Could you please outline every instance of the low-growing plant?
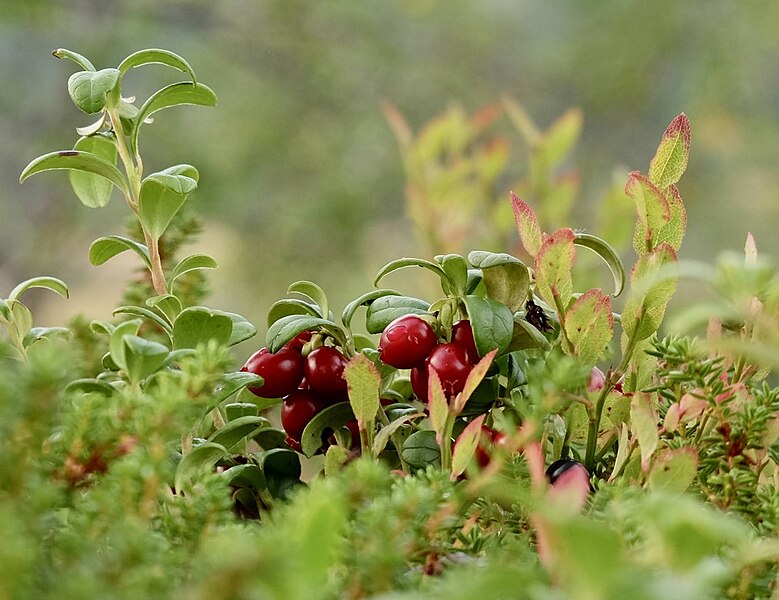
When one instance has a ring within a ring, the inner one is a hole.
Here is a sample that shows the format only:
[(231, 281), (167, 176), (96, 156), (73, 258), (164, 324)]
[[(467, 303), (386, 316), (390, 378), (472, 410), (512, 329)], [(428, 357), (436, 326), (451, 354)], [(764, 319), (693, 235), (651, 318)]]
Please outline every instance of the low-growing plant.
[[(22, 179), (46, 170), (69, 170), (70, 184), (82, 204), (104, 207), (118, 188), (134, 220), (129, 235), (99, 237), (88, 251), (95, 266), (129, 249), (148, 272), (149, 287), (135, 282), (126, 296), (137, 300), (116, 309), (113, 320), (77, 321), (70, 328), (34, 328), (30, 310), (18, 299), (28, 288), (43, 287), (67, 297), (67, 285), (52, 276), (23, 281), (0, 302), (0, 321), (8, 332), (0, 351), (0, 557), (8, 575), (0, 581), (0, 596), (45, 597), (369, 598), (469, 598), (486, 590), (495, 598), (752, 598), (773, 596), (779, 550), (777, 488), (779, 390), (771, 386), (770, 369), (779, 364), (776, 321), (779, 279), (748, 237), (744, 256), (726, 255), (712, 268), (677, 260), (688, 222), (678, 185), (690, 155), (690, 123), (683, 113), (670, 122), (646, 173), (629, 174), (624, 193), (635, 203), (634, 264), (626, 272), (619, 254), (607, 241), (589, 233), (556, 226), (553, 211), (511, 195), (505, 205), (512, 212), (524, 259), (502, 251), (399, 258), (380, 268), (370, 289), (343, 308), (338, 320), (321, 286), (299, 280), (268, 310), (266, 341), (237, 372), (228, 347), (250, 338), (257, 332), (243, 316), (198, 305), (203, 285), (178, 286), (186, 274), (217, 267), (214, 258), (198, 253), (175, 262), (179, 242), (198, 228), (180, 215), (199, 172), (189, 164), (145, 175), (138, 134), (154, 113), (181, 104), (214, 106), (215, 93), (198, 81), (190, 64), (174, 52), (153, 49), (133, 53), (115, 68), (98, 70), (84, 56), (62, 49), (54, 54), (81, 67), (67, 85), (75, 106), (98, 120), (81, 129), (74, 148), (41, 155), (23, 170)], [(535, 202), (551, 202), (550, 160), (568, 148), (582, 127), (580, 113), (570, 112), (544, 135), (537, 133), (530, 181), (535, 181)], [(188, 79), (162, 88), (137, 107), (121, 88), (128, 69), (157, 63), (185, 73)], [(434, 233), (438, 220), (420, 221), (426, 202), (434, 202), (423, 191), (425, 163), (439, 156), (421, 153), (437, 138), (430, 129), (414, 142), (407, 136), (406, 158), (414, 185), (418, 224)], [(658, 333), (680, 277), (694, 277), (713, 289), (713, 303), (695, 305), (678, 314), (668, 334)], [(440, 281), (441, 296), (428, 300), (382, 286), (398, 269), (422, 269)], [(613, 289), (581, 287), (573, 266), (582, 247), (598, 256), (613, 280)], [(322, 455), (320, 471), (303, 484), (300, 458)], [(518, 126), (532, 132), (518, 104), (504, 105)], [(465, 127), (455, 155), (482, 129)], [(494, 155), (479, 164), (495, 176)], [(611, 300), (627, 290), (619, 313)], [(399, 115), (389, 111), (397, 131), (404, 132)]]

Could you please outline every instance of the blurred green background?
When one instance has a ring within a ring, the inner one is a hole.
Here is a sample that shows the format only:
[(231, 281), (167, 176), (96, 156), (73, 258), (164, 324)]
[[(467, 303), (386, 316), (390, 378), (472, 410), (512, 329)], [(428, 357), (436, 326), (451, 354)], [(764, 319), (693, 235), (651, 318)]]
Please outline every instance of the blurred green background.
[[(183, 55), (220, 98), (216, 110), (187, 107), (162, 113), (144, 132), (142, 145), (147, 173), (184, 161), (196, 165), (201, 173), (200, 187), (189, 202), (205, 219), (206, 229), (196, 247), (219, 260), (220, 270), (210, 276), (210, 306), (242, 313), (262, 328), (268, 307), (296, 279), (313, 279), (326, 289), (336, 310), (371, 285), (373, 274), (389, 259), (425, 252), (404, 212), (404, 174), (397, 142), (380, 109), (383, 101), (393, 102), (415, 130), (456, 102), (470, 114), (511, 94), (544, 128), (570, 106), (580, 106), (585, 116), (583, 136), (569, 162), (582, 170), (582, 198), (569, 225), (595, 228), (594, 206), (610, 183), (614, 167), (645, 170), (666, 125), (678, 112), (686, 111), (693, 124), (693, 156), (680, 188), (689, 212), (689, 229), (681, 257), (708, 260), (722, 249), (741, 249), (749, 229), (764, 253), (778, 255), (779, 189), (779, 2), (576, 1), (456, 0), (359, 1), (289, 0), (73, 0), (0, 0), (0, 295), (21, 279), (44, 273), (65, 279), (72, 287), (71, 301), (30, 296), (38, 324), (53, 325), (80, 311), (92, 318), (108, 318), (136, 264), (129, 255), (94, 270), (87, 261), (88, 244), (97, 236), (119, 232), (127, 209), (117, 195), (104, 211), (87, 210), (73, 197), (64, 174), (43, 175), (18, 186), (18, 175), (31, 158), (48, 151), (72, 147), (76, 128), (91, 122), (70, 103), (65, 84), (76, 65), (54, 59), (49, 52), (60, 46), (85, 54), (100, 68), (115, 66), (128, 53), (146, 47), (164, 47)], [(162, 67), (131, 72), (124, 85), (142, 99), (159, 86), (180, 79)], [(505, 116), (493, 125), (512, 145), (511, 172), (518, 178), (526, 168), (524, 144)]]

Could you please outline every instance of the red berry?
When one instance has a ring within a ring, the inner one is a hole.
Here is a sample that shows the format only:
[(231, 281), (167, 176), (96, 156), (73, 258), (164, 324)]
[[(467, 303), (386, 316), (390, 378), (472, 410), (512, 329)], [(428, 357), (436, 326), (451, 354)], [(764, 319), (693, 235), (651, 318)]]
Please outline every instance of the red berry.
[(462, 391), (467, 377), (473, 367), (473, 363), (469, 360), (467, 351), (464, 347), (454, 343), (438, 345), (427, 358), (426, 365), (434, 370), (440, 379), (444, 392), (448, 397), (452, 397)]
[(287, 396), (282, 402), (281, 415), (281, 423), (288, 436), (299, 443), (303, 432), (306, 426), (312, 418), (327, 406), (327, 402), (315, 393), (309, 390), (296, 390)]
[(342, 396), (347, 389), (347, 384), (343, 376), (343, 371), (348, 362), (344, 355), (335, 348), (327, 346), (322, 346), (309, 353), (305, 360), (304, 372), (308, 384), (311, 389), (322, 394), (332, 396)]
[(428, 401), (428, 381), (427, 364), (411, 369), (410, 378), (412, 389), (420, 402), (427, 403)]
[(451, 341), (461, 346), (466, 349), (470, 361), (475, 364), (479, 362), (480, 358), (478, 351), (475, 344), (471, 323), (467, 320), (461, 320), (452, 326), (452, 336)]
[(382, 361), (391, 366), (401, 369), (412, 368), (422, 364), (437, 343), (435, 332), (428, 322), (415, 315), (404, 315), (391, 322), (382, 333), (378, 347)]
[(267, 348), (263, 348), (251, 356), (240, 371), (247, 371), (263, 377), (265, 381), (261, 386), (248, 388), (251, 392), (258, 396), (266, 398), (276, 398), (286, 396), (297, 388), (303, 377), (303, 359), (298, 350), (283, 348), (274, 354), (270, 353)]
[(300, 351), (306, 343), (310, 341), (312, 337), (312, 331), (303, 331), (290, 340), (284, 347)]

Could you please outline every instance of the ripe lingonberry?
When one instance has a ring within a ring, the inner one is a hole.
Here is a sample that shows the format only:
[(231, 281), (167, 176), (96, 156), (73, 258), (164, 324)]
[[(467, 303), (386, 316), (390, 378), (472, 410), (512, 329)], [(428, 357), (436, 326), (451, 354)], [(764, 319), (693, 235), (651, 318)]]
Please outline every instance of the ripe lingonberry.
[(389, 365), (401, 369), (412, 368), (422, 364), (438, 342), (435, 333), (428, 322), (415, 315), (404, 315), (391, 322), (382, 333), (378, 347), (382, 361)]
[(258, 396), (266, 398), (279, 398), (287, 395), (297, 388), (303, 377), (303, 359), (299, 351), (285, 347), (274, 354), (270, 353), (267, 348), (263, 348), (253, 354), (240, 370), (251, 372), (264, 378), (264, 383), (260, 386), (248, 388), (251, 392)]

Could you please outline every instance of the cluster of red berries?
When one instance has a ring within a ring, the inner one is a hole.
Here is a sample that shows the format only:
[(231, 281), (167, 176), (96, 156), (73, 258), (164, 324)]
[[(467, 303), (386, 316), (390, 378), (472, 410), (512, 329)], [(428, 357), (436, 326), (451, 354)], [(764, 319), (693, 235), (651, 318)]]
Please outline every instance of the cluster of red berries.
[[(325, 408), (348, 399), (347, 384), (343, 376), (344, 369), (348, 362), (347, 358), (335, 347), (323, 345), (313, 349), (304, 356), (303, 348), (312, 338), (311, 332), (303, 331), (274, 354), (265, 347), (253, 354), (241, 369), (263, 377), (264, 382), (261, 386), (248, 388), (253, 394), (265, 398), (283, 398), (281, 412), (281, 424), (287, 434), (286, 444), (299, 452), (302, 434), (311, 419)], [(353, 445), (359, 444), (359, 434), (356, 420), (347, 424), (352, 434)]]
[(438, 376), (446, 395), (451, 398), (463, 390), (467, 376), (479, 360), (479, 355), (476, 347), (470, 322), (466, 319), (454, 324), (450, 342), (440, 343), (430, 323), (416, 315), (405, 315), (394, 320), (383, 331), (378, 347), (381, 360), (388, 365), (402, 369), (411, 369), (411, 382), (413, 390), (419, 400), (426, 403), (428, 399), (428, 370), (432, 368)]

